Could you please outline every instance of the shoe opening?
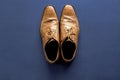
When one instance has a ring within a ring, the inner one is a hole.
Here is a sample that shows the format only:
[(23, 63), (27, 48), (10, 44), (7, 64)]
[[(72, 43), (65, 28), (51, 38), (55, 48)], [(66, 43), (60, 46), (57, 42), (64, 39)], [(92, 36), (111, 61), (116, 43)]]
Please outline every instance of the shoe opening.
[(72, 59), (74, 53), (76, 48), (75, 43), (71, 42), (73, 41), (65, 40), (62, 45), (62, 49), (63, 55), (65, 59)]
[(54, 61), (56, 59), (59, 45), (57, 41), (55, 40), (51, 40), (53, 41), (48, 41), (46, 45), (45, 44), (45, 49), (48, 59)]

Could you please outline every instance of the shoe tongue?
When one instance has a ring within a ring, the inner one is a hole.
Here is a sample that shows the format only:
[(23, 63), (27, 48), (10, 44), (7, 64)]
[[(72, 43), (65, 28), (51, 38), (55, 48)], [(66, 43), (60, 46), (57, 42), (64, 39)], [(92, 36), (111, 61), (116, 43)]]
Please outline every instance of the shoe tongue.
[(70, 37), (68, 37), (64, 40), (67, 41), (73, 42), (71, 38), (70, 40)]
[(48, 43), (56, 40), (54, 38), (50, 38), (52, 39), (49, 39)]

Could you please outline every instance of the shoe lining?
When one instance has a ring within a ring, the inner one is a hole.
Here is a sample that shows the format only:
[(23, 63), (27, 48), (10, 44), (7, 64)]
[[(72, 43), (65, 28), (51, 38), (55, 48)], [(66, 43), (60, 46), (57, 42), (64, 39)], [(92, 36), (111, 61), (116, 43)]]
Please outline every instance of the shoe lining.
[(54, 61), (55, 60), (57, 55), (58, 49), (59, 46), (57, 45), (59, 45), (57, 41), (55, 40), (51, 40), (53, 41), (48, 41), (46, 45), (45, 44), (45, 49), (48, 59)]
[(66, 39), (63, 43), (62, 46), (62, 51), (65, 59), (72, 59), (74, 53), (76, 48), (75, 43), (74, 43), (71, 41)]

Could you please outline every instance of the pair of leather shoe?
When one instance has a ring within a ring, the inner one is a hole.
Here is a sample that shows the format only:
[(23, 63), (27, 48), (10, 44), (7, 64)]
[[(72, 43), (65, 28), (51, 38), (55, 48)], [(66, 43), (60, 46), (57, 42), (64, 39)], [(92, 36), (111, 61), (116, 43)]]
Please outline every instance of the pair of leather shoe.
[(73, 7), (70, 5), (66, 5), (63, 9), (61, 17), (60, 22), (59, 21), (55, 10), (53, 6), (47, 6), (44, 10), (43, 16), (42, 18), (40, 30), (43, 46), (43, 48), (46, 60), (50, 63), (54, 63), (59, 59), (60, 53), (61, 52), (62, 59), (66, 62), (70, 62), (75, 58), (77, 47), (78, 41), (79, 27), (78, 20)]

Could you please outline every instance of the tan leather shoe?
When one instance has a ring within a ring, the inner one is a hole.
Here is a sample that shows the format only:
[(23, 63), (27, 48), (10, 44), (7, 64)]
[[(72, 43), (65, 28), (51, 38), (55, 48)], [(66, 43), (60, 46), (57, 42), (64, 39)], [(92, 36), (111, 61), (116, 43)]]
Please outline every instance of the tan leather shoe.
[(62, 57), (65, 62), (70, 62), (75, 58), (76, 52), (78, 46), (78, 42), (79, 30), (79, 25), (78, 20), (73, 7), (71, 5), (67, 5), (63, 8), (60, 24), (60, 34), (61, 48), (61, 53)]
[(45, 55), (46, 60), (50, 63), (54, 63), (58, 60), (59, 56), (59, 25), (58, 20), (54, 7), (50, 6), (47, 6), (44, 10), (44, 11), (41, 23), (40, 31), (43, 45), (43, 48)]

